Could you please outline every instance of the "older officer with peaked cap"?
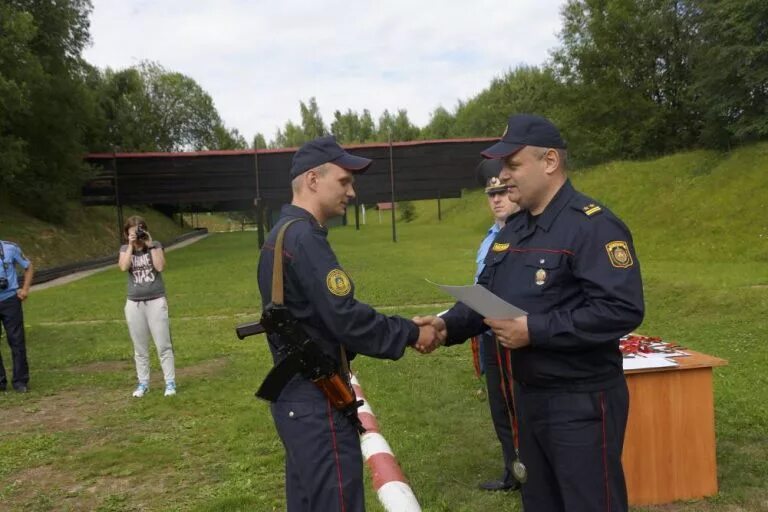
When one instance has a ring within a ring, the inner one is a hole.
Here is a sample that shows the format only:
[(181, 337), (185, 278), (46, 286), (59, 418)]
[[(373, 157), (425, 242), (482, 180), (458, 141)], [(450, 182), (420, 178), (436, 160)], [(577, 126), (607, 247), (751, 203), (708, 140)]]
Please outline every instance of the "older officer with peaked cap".
[[(269, 234), (262, 250), (258, 268), (258, 283), (264, 307), (271, 303), (274, 253), (277, 236), (282, 226), (293, 219), (300, 219), (285, 230), (283, 252), (284, 304), (300, 323), (309, 337), (319, 344), (323, 351), (338, 362), (338, 370), (346, 379), (350, 375), (346, 362), (358, 353), (378, 358), (399, 359), (408, 345), (427, 351), (436, 338), (432, 326), (419, 327), (409, 320), (400, 317), (382, 315), (369, 306), (356, 300), (354, 284), (337, 259), (327, 239), (327, 220), (344, 213), (346, 206), (355, 196), (353, 185), (355, 174), (364, 172), (371, 164), (371, 160), (349, 154), (338, 145), (334, 137), (326, 136), (307, 142), (294, 155), (290, 172), (293, 196), (291, 204), (283, 206), (278, 222)], [(323, 393), (308, 378), (298, 375), (288, 383), (271, 409), (277, 430), (285, 448), (287, 511), (292, 512), (355, 512), (364, 510), (362, 454), (356, 427), (332, 405)], [(269, 335), (268, 341), (276, 364), (284, 357), (285, 341), (278, 335)]]
[[(476, 371), (485, 374), (489, 407), (494, 428), (501, 447), (504, 464), (504, 471), (499, 479), (484, 481), (479, 484), (480, 490), (495, 491), (506, 491), (519, 489), (520, 483), (512, 475), (512, 464), (514, 460), (514, 408), (512, 402), (511, 377), (507, 369), (509, 358), (509, 350), (500, 347), (492, 331), (488, 330), (472, 339), (473, 353)], [(495, 221), (488, 230), (477, 252), (475, 282), (485, 267), (485, 258), (498, 234), (511, 217), (519, 212), (520, 208), (517, 204), (509, 200), (507, 187), (503, 181), (508, 178), (508, 171), (503, 171), (503, 163), (497, 159), (484, 159), (477, 167), (478, 180), (484, 187), (484, 191), (488, 199), (488, 204)]]
[(529, 315), (511, 319), (485, 319), (459, 302), (442, 317), (416, 318), (417, 323), (434, 325), (451, 345), (491, 327), (502, 345), (511, 349), (515, 404), (520, 426), (520, 456), (513, 469), (524, 482), (522, 488), (523, 506), (527, 512), (620, 512), (628, 509), (621, 455), (628, 412), (628, 393), (618, 339), (640, 325), (645, 310), (639, 265), (629, 228), (608, 209), (574, 189), (565, 172), (566, 146), (555, 126), (547, 119), (532, 115), (513, 115), (500, 141), (482, 153), (486, 158), (501, 159), (509, 175), (506, 181), (510, 196), (525, 211), (505, 225), (489, 251), (479, 282), (503, 299), (527, 311)]

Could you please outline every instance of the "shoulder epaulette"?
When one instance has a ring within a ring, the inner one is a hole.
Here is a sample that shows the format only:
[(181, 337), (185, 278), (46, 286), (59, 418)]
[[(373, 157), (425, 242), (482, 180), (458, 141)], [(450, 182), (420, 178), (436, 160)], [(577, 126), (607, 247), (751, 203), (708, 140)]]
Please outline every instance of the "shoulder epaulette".
[(594, 203), (590, 203), (580, 208), (581, 210), (586, 216), (591, 217), (602, 212), (603, 211), (602, 207)]

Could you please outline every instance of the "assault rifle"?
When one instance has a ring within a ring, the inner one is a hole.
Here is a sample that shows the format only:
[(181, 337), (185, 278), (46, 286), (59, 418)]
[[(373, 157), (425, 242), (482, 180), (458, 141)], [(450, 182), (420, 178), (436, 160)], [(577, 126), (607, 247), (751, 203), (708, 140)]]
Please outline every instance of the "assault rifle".
[(284, 306), (269, 304), (265, 310), (260, 321), (237, 325), (236, 330), (238, 338), (242, 339), (248, 336), (261, 333), (278, 334), (283, 345), (280, 351), (284, 356), (270, 371), (255, 394), (259, 398), (272, 402), (276, 401), (286, 385), (296, 374), (300, 374), (314, 383), (330, 401), (333, 406), (352, 422), (361, 434), (365, 431), (357, 414), (357, 410), (364, 402), (356, 399), (355, 394), (345, 376), (341, 375), (338, 370), (338, 363), (323, 351), (319, 345), (307, 335), (301, 325)]

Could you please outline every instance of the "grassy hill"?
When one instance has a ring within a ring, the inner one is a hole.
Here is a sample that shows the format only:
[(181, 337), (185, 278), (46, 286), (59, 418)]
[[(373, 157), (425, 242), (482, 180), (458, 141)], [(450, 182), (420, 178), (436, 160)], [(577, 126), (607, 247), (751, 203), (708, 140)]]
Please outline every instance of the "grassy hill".
[[(156, 387), (141, 401), (130, 397), (135, 378), (130, 341), (123, 317), (125, 275), (113, 269), (61, 287), (34, 292), (25, 306), (32, 381), (29, 395), (0, 394), (0, 501), (2, 510), (122, 510), (199, 511), (284, 510), (282, 451), (266, 405), (252, 398), (272, 362), (262, 337), (236, 342), (232, 326), (258, 315), (256, 233), (217, 234), (168, 255), (167, 284), (180, 394), (168, 401)], [(768, 371), (768, 318), (767, 220), (764, 211), (768, 144), (759, 144), (726, 154), (692, 152), (646, 162), (618, 162), (573, 173), (574, 185), (613, 208), (632, 228), (643, 270), (647, 315), (640, 330), (728, 360), (729, 365), (714, 372), (720, 494), (708, 500), (639, 509), (660, 512), (747, 512), (768, 510)], [(498, 476), (502, 464), (485, 403), (477, 400), (469, 348), (461, 345), (424, 357), (411, 351), (398, 363), (361, 357), (352, 363), (383, 430), (425, 511), (521, 510), (518, 496), (476, 491), (478, 481)], [(358, 297), (388, 313), (408, 316), (442, 310), (450, 301), (423, 279), (460, 284), (472, 281), (475, 249), (490, 221), (483, 193), (475, 190), (461, 199), (443, 201), (444, 220), (438, 224), (435, 200), (416, 203), (416, 221), (398, 224), (398, 243), (392, 243), (388, 216), (368, 215), (368, 225), (333, 228), (329, 236), (344, 267), (354, 279)], [(366, 497), (368, 511), (382, 511), (369, 484)], [(152, 385), (162, 380), (154, 353)], [(9, 350), (0, 344), (7, 365)]]
[[(641, 258), (689, 261), (768, 261), (768, 143), (761, 143), (724, 154), (711, 151), (697, 151), (682, 153), (654, 160), (638, 162), (618, 161), (570, 173), (573, 183), (580, 191), (597, 199), (618, 214), (631, 229)], [(484, 195), (477, 189), (458, 199), (442, 200), (443, 223), (472, 228), (481, 234), (491, 222)], [(429, 224), (437, 221), (436, 201), (416, 201), (416, 224)]]
[[(75, 202), (69, 204), (65, 223), (51, 224), (29, 216), (19, 209), (12, 206), (6, 201), (0, 200), (0, 238), (19, 244), (38, 269), (57, 266), (68, 263), (101, 257), (111, 254), (117, 254), (119, 243), (116, 208), (103, 206), (83, 207)], [(124, 210), (124, 218), (134, 215), (141, 215), (146, 219), (153, 237), (161, 241), (168, 241), (188, 231), (190, 227), (182, 227), (167, 217), (149, 208), (126, 208)]]

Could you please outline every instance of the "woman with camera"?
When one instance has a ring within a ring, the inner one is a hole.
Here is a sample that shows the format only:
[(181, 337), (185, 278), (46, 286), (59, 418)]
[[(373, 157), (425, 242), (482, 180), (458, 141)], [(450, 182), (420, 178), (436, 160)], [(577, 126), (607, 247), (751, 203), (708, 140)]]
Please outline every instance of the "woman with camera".
[(128, 273), (127, 299), (125, 307), (125, 314), (129, 332), (133, 342), (138, 384), (132, 396), (139, 398), (144, 396), (149, 390), (150, 373), (149, 350), (150, 335), (153, 338), (159, 357), (165, 380), (165, 396), (172, 396), (176, 394), (174, 353), (171, 339), (166, 295), (162, 275), (165, 265), (164, 250), (159, 242), (153, 241), (144, 219), (139, 216), (131, 216), (126, 221), (122, 232), (128, 244), (121, 246), (118, 265), (120, 270)]

